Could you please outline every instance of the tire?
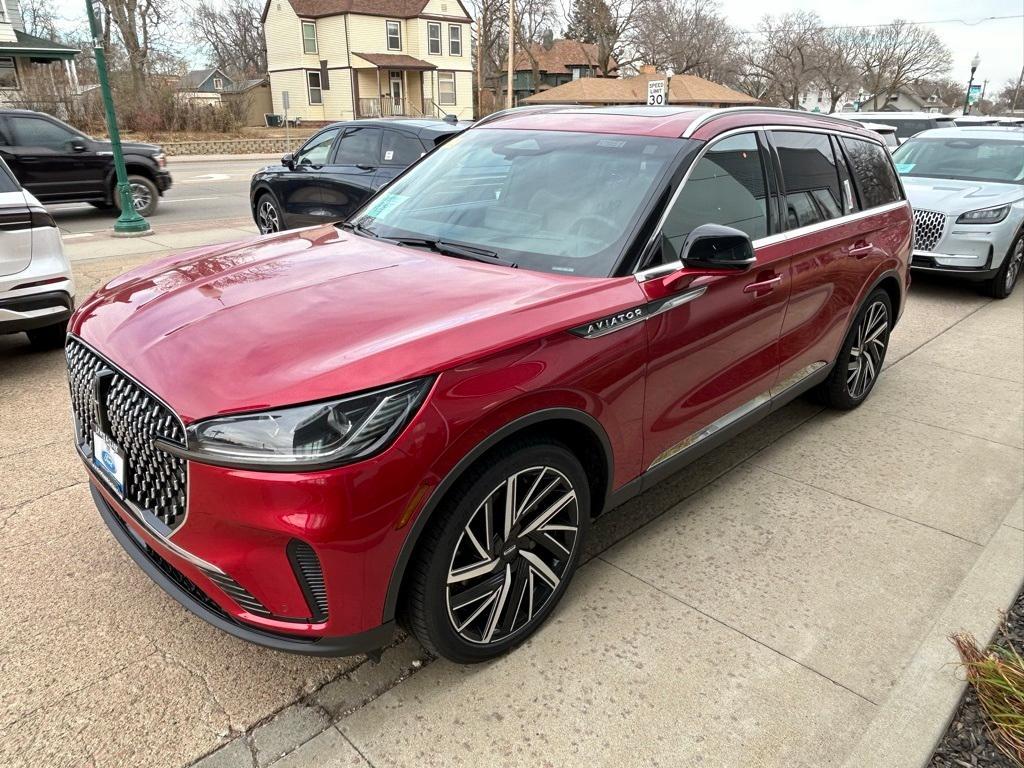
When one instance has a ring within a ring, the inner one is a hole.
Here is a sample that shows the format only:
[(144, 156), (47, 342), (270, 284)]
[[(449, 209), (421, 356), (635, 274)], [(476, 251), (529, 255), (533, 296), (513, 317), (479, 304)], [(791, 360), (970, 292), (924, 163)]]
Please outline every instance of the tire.
[[(590, 493), (586, 474), (579, 460), (565, 446), (549, 440), (535, 439), (514, 443), (491, 454), (457, 484), (426, 531), (411, 564), (401, 615), (404, 623), (428, 651), (458, 663), (483, 662), (503, 654), (532, 635), (541, 626), (556, 606), (576, 570), (590, 518)], [(509, 486), (512, 481), (520, 517), (515, 518), (506, 536), (505, 512)]]
[(32, 346), (39, 350), (50, 350), (64, 347), (67, 331), (67, 320), (60, 323), (26, 331), (26, 333)]
[(891, 301), (887, 293), (880, 288), (871, 293), (860, 309), (841, 348), (829, 377), (817, 389), (818, 399), (824, 404), (836, 409), (851, 410), (859, 406), (870, 394), (881, 372), (891, 331), (893, 315)]
[(1010, 296), (1024, 269), (1024, 231), (1012, 242), (1001, 267), (994, 277), (984, 284), (984, 293), (996, 299), (1004, 299)]
[[(149, 217), (156, 211), (159, 200), (159, 193), (154, 182), (144, 176), (138, 175), (128, 175), (128, 183), (132, 191), (135, 211), (144, 217)], [(114, 207), (120, 212), (121, 206), (118, 187), (115, 180), (113, 195)]]
[(285, 229), (283, 215), (275, 198), (269, 193), (263, 193), (257, 201), (254, 213), (254, 219), (261, 234), (271, 234)]

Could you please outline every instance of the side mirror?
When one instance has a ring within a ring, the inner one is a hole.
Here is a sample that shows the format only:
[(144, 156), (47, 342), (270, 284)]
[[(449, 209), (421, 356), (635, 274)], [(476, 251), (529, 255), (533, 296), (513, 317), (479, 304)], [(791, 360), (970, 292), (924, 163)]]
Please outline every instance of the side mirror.
[(80, 139), (72, 139), (69, 143), (71, 150), (75, 152), (83, 152), (87, 150), (86, 144)]
[(747, 234), (735, 228), (714, 224), (705, 224), (697, 227), (689, 233), (683, 247), (681, 257), (685, 266), (721, 269), (732, 269), (745, 270), (754, 264), (756, 260), (752, 243)]
[(285, 167), (289, 169), (294, 169), (294, 157), (292, 153), (287, 153), (281, 157), (281, 164)]

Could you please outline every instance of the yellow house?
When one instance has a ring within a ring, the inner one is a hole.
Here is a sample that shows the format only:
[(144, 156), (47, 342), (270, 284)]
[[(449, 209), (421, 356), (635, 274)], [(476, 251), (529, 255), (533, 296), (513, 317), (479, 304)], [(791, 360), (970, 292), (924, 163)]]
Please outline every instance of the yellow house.
[(268, 0), (262, 18), (267, 49), (268, 72), (274, 113), (285, 115), (284, 94), (288, 94), (287, 117), (320, 122), (366, 117), (454, 115), (461, 119), (471, 119), (473, 108), (470, 16), (460, 0)]

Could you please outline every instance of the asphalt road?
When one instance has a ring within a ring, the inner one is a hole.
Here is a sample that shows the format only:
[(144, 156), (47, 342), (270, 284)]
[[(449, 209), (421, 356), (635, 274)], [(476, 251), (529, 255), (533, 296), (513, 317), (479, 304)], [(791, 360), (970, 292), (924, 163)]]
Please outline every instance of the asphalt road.
[[(251, 217), (248, 199), (249, 183), (253, 172), (275, 161), (267, 159), (192, 161), (176, 161), (172, 158), (167, 162), (173, 178), (172, 188), (165, 194), (150, 221), (154, 228), (165, 229), (167, 225), (225, 220)], [(114, 216), (110, 211), (102, 211), (88, 204), (69, 204), (49, 206), (66, 239), (74, 240), (76, 235), (103, 232), (110, 229)]]

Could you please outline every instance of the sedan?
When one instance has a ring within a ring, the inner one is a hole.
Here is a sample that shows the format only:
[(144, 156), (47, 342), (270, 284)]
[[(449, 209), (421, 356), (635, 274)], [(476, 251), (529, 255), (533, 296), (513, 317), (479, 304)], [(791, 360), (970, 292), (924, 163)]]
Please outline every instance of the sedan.
[(253, 217), (261, 233), (266, 234), (293, 228), (344, 220), (365, 202), (375, 192), (428, 152), (465, 129), (468, 124), (436, 119), (375, 119), (332, 124), (312, 136), (296, 153), (284, 155), (280, 165), (263, 168), (251, 180), (250, 200)]

